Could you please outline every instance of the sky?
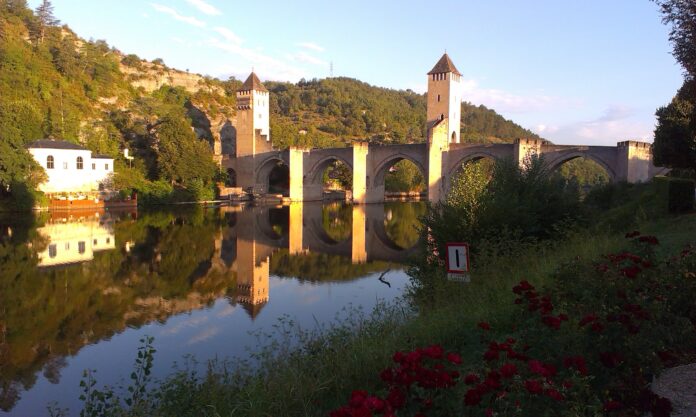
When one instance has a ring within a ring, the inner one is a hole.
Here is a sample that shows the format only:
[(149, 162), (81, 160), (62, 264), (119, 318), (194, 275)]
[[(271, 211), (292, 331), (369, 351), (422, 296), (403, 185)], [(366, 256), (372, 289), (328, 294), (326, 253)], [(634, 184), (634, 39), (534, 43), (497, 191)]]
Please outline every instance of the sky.
[[(622, 140), (652, 140), (656, 109), (669, 102), (682, 82), (682, 71), (671, 55), (667, 28), (662, 24), (656, 4), (648, 0), (445, 0), (427, 1), (405, 0), (298, 1), (166, 0), (53, 0), (55, 16), (84, 38), (103, 39), (118, 50), (148, 59), (162, 58), (168, 66), (223, 79), (233, 76), (243, 81), (253, 68), (262, 80), (292, 81), (333, 76), (351, 77), (377, 86), (426, 92), (428, 72), (446, 50), (462, 75), (465, 101), (486, 106), (547, 139), (560, 144), (613, 145)], [(30, 6), (35, 8), (41, 0), (29, 0)]]

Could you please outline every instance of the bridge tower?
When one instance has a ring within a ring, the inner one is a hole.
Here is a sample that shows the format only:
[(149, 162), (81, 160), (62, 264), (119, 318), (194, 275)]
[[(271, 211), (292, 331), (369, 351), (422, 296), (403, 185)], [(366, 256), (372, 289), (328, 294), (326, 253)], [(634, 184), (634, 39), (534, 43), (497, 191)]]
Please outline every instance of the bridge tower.
[(237, 102), (237, 117), (238, 121), (236, 147), (236, 157), (253, 156), (258, 153), (267, 152), (272, 150), (270, 138), (269, 119), (269, 92), (263, 85), (256, 74), (252, 71), (248, 78), (237, 92), (236, 96)]
[(462, 94), (461, 87), (461, 75), (454, 65), (449, 56), (445, 53), (428, 74), (427, 113), (427, 126), (429, 131), (438, 122), (444, 121), (446, 128), (448, 141), (451, 143), (460, 143), (461, 105)]

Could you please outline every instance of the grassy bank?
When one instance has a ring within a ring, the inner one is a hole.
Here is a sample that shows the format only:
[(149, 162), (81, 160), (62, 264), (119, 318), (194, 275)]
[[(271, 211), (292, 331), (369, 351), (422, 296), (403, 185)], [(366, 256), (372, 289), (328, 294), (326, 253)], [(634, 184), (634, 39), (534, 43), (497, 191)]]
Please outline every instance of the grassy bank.
[[(554, 272), (564, 263), (577, 259), (591, 260), (620, 249), (627, 243), (622, 233), (604, 235), (592, 232), (576, 231), (561, 241), (529, 245), (511, 256), (499, 257), (474, 273), (470, 284), (465, 285), (438, 280), (426, 290), (427, 297), (420, 296), (416, 307), (407, 302), (379, 306), (373, 313), (347, 311), (344, 317), (333, 326), (322, 329), (304, 330), (288, 320), (280, 322), (276, 334), (261, 341), (264, 346), (254, 358), (255, 363), (212, 362), (206, 375), (184, 369), (165, 380), (149, 384), (149, 388), (136, 396), (125, 392), (132, 401), (131, 407), (105, 399), (105, 412), (92, 411), (86, 415), (253, 416), (322, 416), (343, 404), (352, 390), (363, 389), (373, 392), (382, 387), (378, 372), (390, 365), (393, 352), (411, 350), (417, 347), (437, 344), (462, 355), (464, 366), (479, 364), (483, 350), (476, 324), (485, 319), (495, 329), (514, 326), (516, 319), (511, 288), (524, 278), (539, 286), (552, 286)], [(662, 254), (673, 253), (686, 243), (693, 240), (696, 227), (696, 215), (686, 215), (640, 224), (641, 231), (658, 235), (662, 243), (659, 250)], [(95, 393), (96, 383), (86, 395), (94, 400), (87, 405), (100, 404), (100, 392)], [(134, 385), (147, 386), (147, 381), (133, 381)]]

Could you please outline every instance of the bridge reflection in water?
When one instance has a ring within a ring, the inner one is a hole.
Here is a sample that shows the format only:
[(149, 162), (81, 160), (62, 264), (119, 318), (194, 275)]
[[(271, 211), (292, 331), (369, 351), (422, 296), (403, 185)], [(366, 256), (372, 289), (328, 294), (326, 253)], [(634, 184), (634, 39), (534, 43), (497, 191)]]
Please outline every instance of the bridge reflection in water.
[[(221, 230), (215, 241), (216, 255), (212, 258), (215, 271), (237, 275), (237, 301), (248, 307), (247, 311), (253, 318), (259, 311), (261, 306), (269, 301), (269, 288), (270, 258), (277, 251), (286, 249), (289, 256), (299, 257), (311, 253), (318, 253), (347, 258), (355, 265), (375, 261), (404, 263), (420, 249), (419, 240), (413, 239), (401, 248), (389, 235), (386, 227), (391, 217), (391, 209), (382, 204), (364, 205), (352, 205), (334, 204), (334, 210), (349, 210), (349, 219), (342, 218), (340, 223), (349, 223), (349, 233), (338, 236), (334, 233), (338, 227), (330, 224), (326, 229), (323, 221), (327, 216), (327, 207), (320, 204), (293, 203), (288, 206), (262, 206), (252, 207), (228, 206), (220, 209), (230, 226)], [(288, 221), (287, 227), (277, 222), (278, 218)], [(235, 259), (230, 263), (223, 260)], [(415, 232), (415, 224), (406, 225), (413, 227)]]

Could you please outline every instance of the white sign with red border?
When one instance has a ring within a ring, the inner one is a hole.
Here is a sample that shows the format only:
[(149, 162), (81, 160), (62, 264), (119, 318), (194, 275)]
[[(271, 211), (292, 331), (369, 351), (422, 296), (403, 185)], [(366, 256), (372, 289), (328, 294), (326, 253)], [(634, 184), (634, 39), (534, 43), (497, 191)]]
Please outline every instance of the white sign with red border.
[(466, 243), (451, 243), (446, 243), (446, 261), (448, 277), (449, 280), (466, 282), (470, 282), (469, 273), (469, 245)]

